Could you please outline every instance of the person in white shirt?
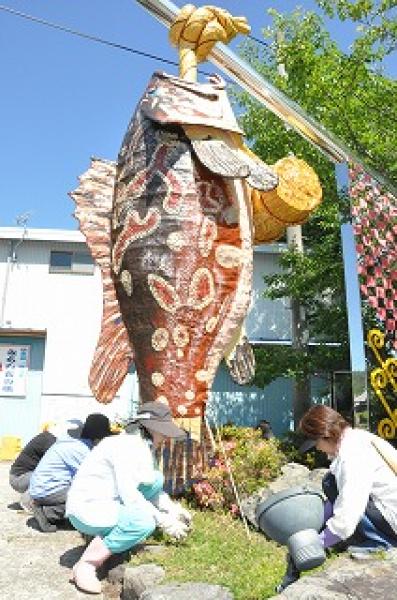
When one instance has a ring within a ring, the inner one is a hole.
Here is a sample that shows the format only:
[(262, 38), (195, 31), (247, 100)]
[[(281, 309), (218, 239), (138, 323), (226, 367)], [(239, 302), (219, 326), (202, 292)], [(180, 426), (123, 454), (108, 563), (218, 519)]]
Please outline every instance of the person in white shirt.
[[(301, 420), (299, 427), (307, 438), (300, 448), (302, 454), (314, 447), (328, 455), (332, 460), (329, 472), (323, 477), (323, 491), (328, 499), (324, 506), (324, 526), (319, 536), (324, 548), (332, 547), (343, 540), (350, 545), (349, 550), (356, 555), (376, 549), (387, 549), (397, 546), (397, 478), (394, 466), (397, 466), (397, 451), (386, 441), (364, 430), (352, 429), (342, 415), (327, 406), (318, 405), (310, 407)], [(300, 573), (291, 557), (288, 553), (287, 558), (287, 569), (283, 579), (275, 591), (280, 592), (300, 578)]]
[(82, 533), (95, 536), (73, 569), (72, 578), (78, 588), (89, 593), (101, 593), (101, 584), (96, 575), (96, 568), (103, 564), (112, 554), (124, 552), (144, 540), (158, 527), (171, 536), (178, 539), (187, 536), (191, 519), (190, 513), (179, 504), (171, 500), (163, 490), (163, 477), (156, 467), (153, 452), (165, 438), (183, 439), (187, 434), (174, 424), (168, 407), (158, 402), (149, 402), (142, 405), (136, 417), (125, 427), (125, 432), (105, 439), (96, 446), (83, 462), (69, 489), (65, 513), (74, 527)]
[(310, 408), (303, 417), (300, 423), (300, 430), (309, 438), (300, 450), (305, 451), (314, 446), (332, 458), (330, 469), (323, 482), (323, 489), (329, 500), (325, 506), (325, 527), (320, 536), (325, 548), (330, 547), (342, 540), (352, 540), (356, 546), (388, 549), (397, 545), (397, 477), (391, 465), (397, 463), (397, 451), (386, 441), (364, 430), (351, 428), (347, 421), (338, 413), (327, 406), (318, 405)]

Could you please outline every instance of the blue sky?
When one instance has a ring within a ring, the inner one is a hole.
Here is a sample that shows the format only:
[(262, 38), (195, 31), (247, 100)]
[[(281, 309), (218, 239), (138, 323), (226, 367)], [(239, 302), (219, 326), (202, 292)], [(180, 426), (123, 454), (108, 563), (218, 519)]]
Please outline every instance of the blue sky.
[[(0, 150), (0, 227), (16, 225), (16, 217), (27, 211), (31, 213), (29, 227), (77, 229), (77, 223), (72, 215), (74, 205), (66, 193), (77, 186), (77, 178), (88, 166), (90, 156), (115, 159), (128, 122), (152, 72), (158, 69), (176, 73), (175, 68), (154, 61), (53, 30), (0, 11), (0, 67), (1, 71), (0, 120), (1, 145)], [(166, 29), (133, 0), (5, 0), (4, 5), (65, 26), (172, 60), (177, 60), (176, 52), (168, 43)], [(295, 1), (221, 0), (215, 3), (226, 8), (235, 15), (243, 13), (247, 16), (256, 37), (261, 37), (260, 30), (271, 22), (265, 12), (272, 6), (282, 12), (290, 11), (298, 4), (309, 10), (316, 6), (312, 0)], [(346, 50), (354, 32), (351, 25), (328, 22), (332, 36)], [(184, 0), (173, 0), (179, 6), (185, 4)]]

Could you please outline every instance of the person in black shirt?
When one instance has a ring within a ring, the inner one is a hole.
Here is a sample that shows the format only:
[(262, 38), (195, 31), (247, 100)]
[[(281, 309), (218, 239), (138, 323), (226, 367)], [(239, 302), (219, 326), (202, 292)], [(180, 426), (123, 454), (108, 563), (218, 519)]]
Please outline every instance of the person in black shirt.
[(55, 443), (57, 437), (48, 431), (44, 431), (33, 438), (24, 448), (11, 466), (9, 476), (9, 481), (10, 485), (13, 489), (21, 494), (20, 503), (23, 508), (30, 512), (31, 506), (31, 500), (28, 491), (31, 476), (34, 470), (48, 449)]
[(257, 429), (261, 431), (263, 440), (264, 439), (268, 440), (274, 438), (274, 434), (271, 428), (270, 422), (266, 419), (262, 419), (257, 425)]

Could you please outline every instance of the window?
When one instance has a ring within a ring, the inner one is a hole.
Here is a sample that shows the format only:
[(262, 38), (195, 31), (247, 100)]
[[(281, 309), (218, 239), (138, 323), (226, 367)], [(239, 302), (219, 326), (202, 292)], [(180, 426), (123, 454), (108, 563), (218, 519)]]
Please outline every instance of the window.
[(94, 273), (94, 269), (95, 265), (91, 256), (88, 252), (55, 251), (51, 250), (49, 272), (52, 273), (61, 273), (84, 274), (90, 275)]

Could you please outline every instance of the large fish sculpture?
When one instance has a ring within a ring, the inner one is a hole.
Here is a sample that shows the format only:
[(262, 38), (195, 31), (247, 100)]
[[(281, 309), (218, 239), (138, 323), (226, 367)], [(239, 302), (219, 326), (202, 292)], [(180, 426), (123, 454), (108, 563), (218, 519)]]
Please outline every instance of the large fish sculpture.
[[(133, 355), (138, 376), (141, 402), (156, 400), (168, 404), (176, 417), (194, 417), (202, 415), (220, 361), (226, 354), (230, 367), (245, 380), (233, 349), (239, 342), (239, 333), (250, 303), (254, 236), (253, 223), (264, 210), (266, 193), (277, 199), (279, 175), (244, 147), (240, 130), (227, 98), (224, 81), (215, 76), (202, 84), (158, 72), (153, 75), (129, 125), (116, 164), (94, 159), (89, 170), (80, 179), (80, 186), (71, 194), (77, 205), (76, 214), (91, 251), (101, 268), (104, 288), (104, 306), (101, 332), (90, 374), (90, 386), (99, 402), (110, 402), (127, 373)], [(282, 228), (278, 222), (277, 237), (288, 223), (284, 222)], [(242, 370), (252, 370), (249, 360)], [(256, 193), (254, 211), (252, 201), (253, 189)]]
[[(90, 378), (91, 386), (98, 400), (109, 402), (126, 373), (133, 352), (142, 401), (157, 400), (169, 404), (176, 416), (200, 416), (220, 360), (247, 313), (251, 291), (253, 234), (250, 199), (246, 179), (263, 190), (275, 188), (278, 178), (269, 168), (245, 154), (235, 143), (242, 135), (227, 100), (223, 82), (215, 77), (207, 84), (192, 83), (157, 72), (152, 78), (129, 126), (120, 151), (116, 168), (112, 164), (94, 160), (90, 169), (80, 180), (80, 186), (72, 195), (77, 204), (76, 214), (94, 257), (101, 256), (104, 287), (104, 311), (101, 334)], [(128, 333), (129, 347), (126, 343), (125, 329)]]

